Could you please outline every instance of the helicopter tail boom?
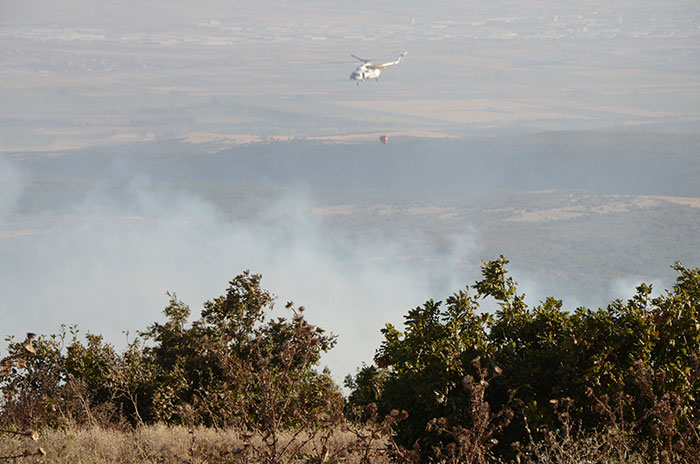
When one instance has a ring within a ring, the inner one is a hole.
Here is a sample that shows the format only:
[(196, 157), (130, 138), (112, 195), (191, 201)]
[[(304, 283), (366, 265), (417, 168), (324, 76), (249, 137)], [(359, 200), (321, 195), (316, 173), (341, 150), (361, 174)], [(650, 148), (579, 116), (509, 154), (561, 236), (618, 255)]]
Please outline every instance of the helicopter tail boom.
[(376, 66), (381, 68), (394, 65), (399, 64), (404, 56), (406, 56), (408, 52), (402, 52), (397, 58), (395, 61), (387, 62)]

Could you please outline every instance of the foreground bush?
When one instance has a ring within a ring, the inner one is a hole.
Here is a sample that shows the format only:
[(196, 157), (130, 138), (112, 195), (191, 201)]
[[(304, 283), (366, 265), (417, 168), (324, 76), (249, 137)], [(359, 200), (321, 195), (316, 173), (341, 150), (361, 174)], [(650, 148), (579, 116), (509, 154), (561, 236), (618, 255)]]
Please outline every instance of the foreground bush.
[(273, 297), (260, 287), (260, 276), (245, 272), (231, 281), (226, 294), (206, 303), (199, 319), (189, 324), (190, 309), (173, 296), (164, 311), (166, 322), (152, 324), (120, 354), (99, 335), (87, 334), (85, 345), (78, 339), (76, 329), (56, 335), (38, 337), (29, 344), (10, 340), (8, 361), (0, 372), (3, 399), (0, 422), (20, 428), (79, 424), (108, 426), (158, 423), (218, 426), (236, 425), (244, 429), (265, 431), (273, 436), (288, 426), (316, 426), (322, 413), (326, 416), (339, 415), (343, 406), (342, 396), (328, 374), (316, 370), (321, 354), (334, 346), (335, 337), (308, 323), (302, 313), (304, 308), (288, 303), (289, 318), (268, 319), (267, 315), (273, 305)]
[[(674, 266), (679, 275), (673, 288), (664, 295), (652, 299), (650, 286), (641, 283), (635, 296), (626, 302), (616, 301), (599, 311), (581, 308), (572, 313), (562, 311), (562, 302), (551, 297), (530, 309), (504, 266), (508, 263), (503, 257), (482, 265), (483, 279), (475, 284), (473, 295), (468, 288), (448, 298), (445, 304), (431, 300), (406, 314), (403, 332), (389, 324), (382, 331), (385, 337), (375, 356), (376, 366), (365, 366), (345, 384), (352, 389), (348, 409), (354, 412), (375, 402), (381, 414), (396, 408), (408, 411), (408, 419), (397, 425), (396, 439), (403, 447), (419, 449), (422, 459), (461, 462), (486, 462), (487, 456), (520, 459), (525, 443), (540, 442), (554, 431), (565, 430), (567, 439), (575, 433), (592, 433), (598, 430), (624, 430), (631, 440), (648, 450), (650, 460), (693, 462), (700, 450), (700, 380), (698, 367), (700, 352), (700, 271)], [(479, 312), (479, 301), (490, 296), (500, 307), (494, 315)]]

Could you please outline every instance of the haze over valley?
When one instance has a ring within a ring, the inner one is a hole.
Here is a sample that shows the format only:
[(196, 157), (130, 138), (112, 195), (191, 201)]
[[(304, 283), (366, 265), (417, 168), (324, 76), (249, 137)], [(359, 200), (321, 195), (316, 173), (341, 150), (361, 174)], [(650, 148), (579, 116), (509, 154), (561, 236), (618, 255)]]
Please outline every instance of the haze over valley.
[[(419, 2), (363, 2), (322, 4), (310, 1), (237, 2), (235, 7), (221, 0), (195, 6), (189, 2), (73, 2), (65, 11), (46, 0), (4, 4), (0, 25), (3, 58), (0, 125), (1, 151), (57, 150), (144, 140), (182, 138), (189, 141), (226, 143), (289, 137), (343, 137), (383, 133), (462, 136), (489, 133), (509, 134), (556, 129), (605, 129), (627, 127), (692, 131), (697, 128), (700, 99), (697, 3), (689, 1), (668, 2), (660, 9), (657, 2), (515, 2), (467, 3), (441, 2), (434, 9)], [(392, 58), (405, 49), (410, 52), (404, 63), (363, 86), (348, 85), (350, 73), (357, 63), (349, 54), (373, 59)]]

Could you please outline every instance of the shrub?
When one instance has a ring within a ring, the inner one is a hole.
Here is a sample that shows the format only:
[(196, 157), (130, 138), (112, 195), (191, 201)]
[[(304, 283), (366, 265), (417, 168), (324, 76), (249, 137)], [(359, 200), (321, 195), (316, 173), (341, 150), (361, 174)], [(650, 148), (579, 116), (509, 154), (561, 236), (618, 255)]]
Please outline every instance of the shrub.
[(310, 424), (324, 411), (342, 408), (342, 397), (327, 372), (315, 371), (322, 353), (334, 346), (335, 337), (306, 321), (302, 308), (287, 304), (292, 317), (267, 318), (275, 300), (270, 293), (260, 287), (261, 276), (244, 272), (231, 281), (225, 295), (206, 302), (200, 318), (189, 324), (190, 309), (173, 295), (164, 311), (167, 321), (150, 325), (120, 353), (99, 336), (87, 333), (85, 345), (78, 338), (76, 328), (70, 328), (70, 341), (64, 327), (59, 335), (41, 336), (34, 343), (34, 353), (25, 353), (24, 342), (9, 341), (9, 359), (19, 360), (0, 371), (3, 399), (0, 419), (4, 424), (61, 426), (70, 423), (110, 425), (156, 423), (223, 426), (232, 424), (270, 431), (301, 423)]
[[(628, 302), (617, 300), (598, 310), (580, 308), (571, 313), (563, 310), (561, 301), (551, 297), (529, 309), (514, 280), (508, 276), (505, 257), (482, 264), (483, 279), (474, 284), (475, 296), (469, 295), (469, 288), (448, 298), (445, 303), (430, 300), (406, 314), (403, 332), (388, 324), (382, 331), (384, 339), (374, 358), (377, 367), (365, 366), (347, 385), (354, 388), (349, 397), (351, 411), (373, 400), (381, 413), (396, 408), (407, 410), (409, 418), (396, 428), (396, 441), (406, 447), (420, 446), (423, 459), (483, 462), (489, 453), (505, 457), (515, 457), (513, 444), (540, 440), (559, 428), (565, 415), (571, 433), (625, 425), (632, 435), (646, 443), (660, 457), (700, 451), (699, 426), (700, 287), (700, 271), (673, 265), (679, 275), (673, 288), (660, 297), (651, 298), (651, 286), (641, 284)], [(493, 298), (500, 308), (492, 315), (478, 312), (480, 299)], [(378, 385), (380, 390), (368, 393), (367, 384)], [(557, 408), (566, 403), (566, 411)]]

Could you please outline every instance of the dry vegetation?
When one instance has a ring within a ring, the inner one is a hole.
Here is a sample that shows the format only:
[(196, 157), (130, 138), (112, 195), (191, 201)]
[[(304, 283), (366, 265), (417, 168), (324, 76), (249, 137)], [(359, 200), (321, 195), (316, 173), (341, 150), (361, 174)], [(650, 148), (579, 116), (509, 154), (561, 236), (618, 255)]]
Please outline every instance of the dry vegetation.
[[(43, 430), (37, 442), (24, 435), (3, 436), (0, 440), (0, 462), (40, 462), (61, 464), (86, 463), (99, 464), (168, 463), (345, 463), (350, 464), (404, 462), (421, 462), (413, 453), (405, 452), (401, 457), (394, 451), (387, 436), (378, 434), (369, 442), (372, 433), (370, 429), (334, 430), (327, 436), (320, 437), (304, 434), (285, 433), (280, 441), (285, 444), (301, 440), (304, 444), (296, 454), (285, 453), (272, 460), (265, 459), (266, 446), (262, 436), (251, 436), (239, 430), (198, 427), (171, 426), (157, 424), (127, 429), (105, 428), (98, 426)], [(518, 456), (511, 462), (551, 464), (577, 464), (600, 463), (638, 464), (660, 462), (651, 458), (649, 450), (639, 446), (630, 432), (613, 428), (597, 433), (583, 434), (575, 437), (567, 436), (561, 431), (548, 433), (545, 439), (526, 445), (516, 445)], [(500, 460), (484, 457), (484, 446), (447, 462), (496, 463)], [(663, 462), (693, 462), (677, 457)]]
[[(39, 440), (47, 455), (41, 462), (64, 463), (86, 462), (97, 464), (120, 463), (202, 463), (305, 462), (337, 462), (342, 454), (342, 462), (361, 463), (367, 451), (356, 448), (357, 434), (338, 431), (327, 441), (308, 435), (300, 437), (290, 433), (283, 436), (281, 441), (283, 445), (300, 441), (306, 442), (295, 455), (285, 452), (272, 461), (265, 460), (266, 446), (261, 436), (249, 437), (243, 432), (232, 429), (219, 429), (203, 427), (189, 428), (182, 426), (168, 426), (160, 424), (126, 430), (108, 429), (97, 426), (89, 428), (70, 428), (62, 430), (47, 430)], [(0, 444), (0, 452), (4, 457), (16, 452), (23, 445), (15, 440), (2, 440)], [(380, 452), (371, 450), (372, 462), (381, 462)], [(377, 443), (376, 448), (381, 448), (384, 443)]]

